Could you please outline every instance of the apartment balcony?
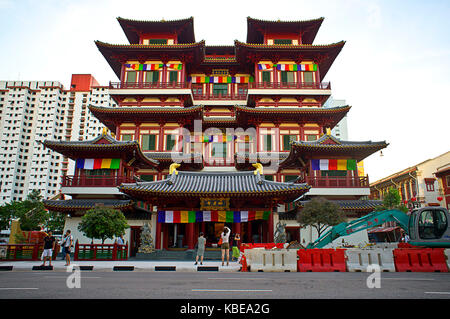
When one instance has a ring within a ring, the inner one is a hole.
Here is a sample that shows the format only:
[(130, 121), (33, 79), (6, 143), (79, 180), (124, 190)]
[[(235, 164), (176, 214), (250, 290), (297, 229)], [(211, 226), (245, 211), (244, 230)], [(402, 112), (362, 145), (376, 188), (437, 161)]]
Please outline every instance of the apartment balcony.
[(134, 179), (129, 177), (123, 176), (62, 176), (61, 189), (62, 193), (67, 194), (121, 194), (116, 187), (119, 186), (123, 183), (133, 183), (136, 181)]
[(368, 176), (322, 176), (318, 177), (314, 176), (306, 176), (304, 181), (313, 188), (307, 193), (310, 195), (366, 195), (370, 195), (370, 189)]
[(253, 82), (249, 84), (248, 94), (250, 95), (254, 94), (261, 95), (282, 94), (289, 95), (331, 95), (331, 86), (330, 82)]

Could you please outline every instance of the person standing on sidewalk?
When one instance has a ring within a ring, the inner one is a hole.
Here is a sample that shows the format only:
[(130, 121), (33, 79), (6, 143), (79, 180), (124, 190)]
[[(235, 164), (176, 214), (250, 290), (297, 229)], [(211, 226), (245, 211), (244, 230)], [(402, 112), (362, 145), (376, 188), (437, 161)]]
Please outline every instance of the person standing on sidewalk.
[(196, 266), (198, 263), (198, 259), (200, 255), (200, 264), (202, 265), (204, 254), (206, 242), (206, 238), (204, 238), (204, 236), (203, 232), (200, 232), (197, 244), (197, 252), (195, 264)]
[(71, 249), (73, 246), (73, 238), (71, 235), (71, 231), (67, 229), (64, 241), (64, 246), (65, 258), (66, 262), (65, 266), (69, 266), (70, 264), (70, 257)]
[(49, 262), (49, 266), (51, 267), (52, 253), (55, 248), (56, 241), (54, 237), (52, 235), (52, 231), (49, 231), (44, 239), (44, 250), (42, 254), (43, 264), (40, 266), (45, 267), (46, 260), (48, 257)]
[(227, 267), (229, 264), (229, 250), (230, 248), (229, 243), (229, 239), (231, 231), (227, 226), (224, 226), (224, 229), (222, 233), (221, 234), (221, 238), (222, 242), (221, 246), (222, 260), (222, 266), (224, 266), (224, 257), (226, 253), (227, 263)]

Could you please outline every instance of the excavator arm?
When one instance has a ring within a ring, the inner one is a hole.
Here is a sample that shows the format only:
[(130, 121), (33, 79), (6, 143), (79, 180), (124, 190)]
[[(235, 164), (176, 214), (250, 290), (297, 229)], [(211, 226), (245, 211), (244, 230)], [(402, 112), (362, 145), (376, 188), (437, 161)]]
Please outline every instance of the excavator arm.
[(386, 210), (384, 211), (374, 212), (350, 222), (344, 222), (332, 227), (315, 241), (307, 246), (307, 248), (322, 248), (336, 239), (342, 236), (346, 236), (363, 230), (381, 225), (387, 222), (394, 221), (409, 234), (408, 224), (409, 216), (398, 210)]

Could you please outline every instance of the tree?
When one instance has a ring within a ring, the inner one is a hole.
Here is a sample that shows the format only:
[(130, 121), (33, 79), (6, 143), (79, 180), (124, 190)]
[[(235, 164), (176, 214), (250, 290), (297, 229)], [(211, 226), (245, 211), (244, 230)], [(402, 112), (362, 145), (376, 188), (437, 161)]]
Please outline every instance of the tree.
[(390, 188), (383, 198), (383, 205), (376, 210), (386, 210), (397, 209), (404, 212), (408, 212), (408, 208), (401, 202), (401, 197), (398, 190), (394, 188)]
[(90, 210), (83, 216), (79, 225), (78, 228), (86, 237), (93, 239), (101, 239), (103, 244), (106, 239), (117, 237), (124, 234), (126, 229), (129, 228), (126, 218), (121, 211), (113, 209), (99, 207)]
[(9, 227), (12, 219), (19, 219), (21, 229), (25, 231), (40, 230), (41, 226), (45, 224), (49, 217), (48, 212), (41, 201), (42, 197), (38, 190), (33, 190), (27, 197), (27, 199), (23, 201), (14, 201), (0, 207), (0, 227), (3, 229)]
[(330, 226), (334, 226), (340, 223), (345, 221), (345, 216), (344, 214), (338, 205), (324, 198), (314, 198), (304, 206), (302, 210), (298, 212), (297, 217), (297, 221), (301, 224), (305, 226), (311, 226), (317, 230), (319, 238), (323, 231)]

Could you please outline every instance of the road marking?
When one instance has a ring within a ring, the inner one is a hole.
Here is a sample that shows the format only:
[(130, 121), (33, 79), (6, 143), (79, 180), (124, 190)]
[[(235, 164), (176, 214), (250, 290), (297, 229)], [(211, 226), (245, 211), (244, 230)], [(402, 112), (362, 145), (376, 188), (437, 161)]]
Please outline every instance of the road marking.
[[(44, 278), (65, 278), (65, 279), (69, 276), (44, 276)], [(83, 279), (99, 279), (103, 277), (89, 277), (79, 276)]]
[(221, 277), (218, 277), (214, 278), (207, 278), (210, 280), (268, 280), (268, 278), (244, 278), (246, 277), (242, 278), (233, 278)]
[(382, 280), (399, 280), (416, 281), (433, 281), (436, 279), (424, 278), (390, 278), (382, 277)]
[(0, 290), (36, 290), (40, 288), (38, 288), (0, 288)]
[(193, 292), (272, 292), (272, 290), (256, 289), (192, 289)]
[(425, 294), (441, 294), (448, 295), (446, 294), (450, 295), (450, 292), (425, 292)]

